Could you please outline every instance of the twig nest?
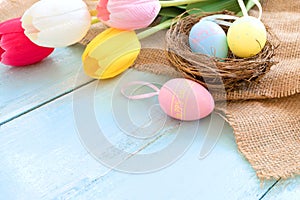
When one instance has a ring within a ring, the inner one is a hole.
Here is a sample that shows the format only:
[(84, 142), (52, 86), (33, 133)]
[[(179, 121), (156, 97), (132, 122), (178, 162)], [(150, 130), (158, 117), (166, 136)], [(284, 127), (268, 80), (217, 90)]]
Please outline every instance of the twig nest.
[[(276, 49), (279, 45), (279, 41), (274, 34), (272, 34), (267, 28), (266, 32), (267, 34), (265, 42), (263, 36), (260, 42), (265, 44), (263, 48), (260, 52), (253, 56), (245, 58), (241, 55), (239, 57), (232, 52), (232, 46), (228, 50), (227, 57), (223, 58), (209, 55), (206, 53), (201, 53), (201, 51), (193, 52), (190, 45), (189, 37), (192, 27), (204, 17), (205, 17), (217, 14), (235, 15), (231, 12), (227, 11), (222, 12), (204, 13), (185, 16), (187, 17), (180, 16), (177, 23), (171, 26), (166, 35), (166, 52), (169, 60), (184, 77), (196, 81), (212, 91), (223, 89), (230, 90), (245, 86), (251, 82), (261, 77), (270, 70), (271, 66), (278, 63), (272, 60)], [(227, 35), (228, 33), (228, 26), (222, 26), (222, 28)], [(244, 49), (248, 45), (244, 42)], [(229, 22), (233, 22), (233, 20), (228, 20)]]

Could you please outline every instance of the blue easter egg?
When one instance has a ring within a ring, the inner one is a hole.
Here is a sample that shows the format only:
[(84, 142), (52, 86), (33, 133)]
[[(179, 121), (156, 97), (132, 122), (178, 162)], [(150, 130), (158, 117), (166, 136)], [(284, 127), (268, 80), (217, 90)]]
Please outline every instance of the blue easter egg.
[(213, 22), (209, 21), (201, 21), (197, 23), (192, 27), (192, 28), (189, 35), (189, 42), (191, 50), (196, 53), (200, 53), (205, 54), (209, 56), (212, 56), (222, 58), (226, 58), (228, 53), (228, 49), (227, 38), (225, 33), (223, 29), (217, 24)]

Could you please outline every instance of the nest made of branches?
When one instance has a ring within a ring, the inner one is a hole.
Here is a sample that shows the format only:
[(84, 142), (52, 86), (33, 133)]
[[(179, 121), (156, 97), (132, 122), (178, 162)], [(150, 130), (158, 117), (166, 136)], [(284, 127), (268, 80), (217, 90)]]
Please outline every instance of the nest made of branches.
[[(246, 86), (252, 81), (256, 80), (261, 77), (269, 71), (272, 65), (278, 63), (272, 60), (276, 49), (279, 45), (279, 41), (275, 35), (271, 33), (269, 28), (267, 28), (267, 41), (265, 46), (259, 54), (249, 58), (242, 58), (236, 57), (229, 49), (228, 58), (222, 58), (210, 57), (206, 55), (192, 52), (189, 46), (189, 33), (192, 27), (202, 18), (210, 15), (219, 14), (235, 15), (231, 12), (227, 11), (222, 12), (204, 13), (178, 17), (178, 21), (171, 26), (166, 35), (166, 42), (167, 46), (166, 51), (168, 59), (184, 77), (195, 81), (212, 91), (215, 90), (226, 89), (226, 91), (235, 89)], [(221, 26), (226, 34), (229, 28), (225, 26)]]

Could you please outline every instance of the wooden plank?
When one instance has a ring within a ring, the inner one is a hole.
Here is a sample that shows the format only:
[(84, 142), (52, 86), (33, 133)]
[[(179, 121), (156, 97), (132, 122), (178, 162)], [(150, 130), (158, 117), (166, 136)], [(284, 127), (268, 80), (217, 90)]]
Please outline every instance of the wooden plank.
[(299, 200), (300, 198), (300, 176), (294, 176), (296, 177), (285, 180), (281, 180), (273, 187), (270, 190), (264, 197), (263, 199), (266, 200), (286, 200), (284, 199), (291, 200)]
[[(48, 101), (49, 100), (69, 91), (91, 80), (91, 79), (86, 76), (82, 73), (78, 73), (81, 68), (81, 55), (84, 48), (80, 45), (76, 45), (66, 48), (58, 48), (45, 60), (35, 65), (24, 67), (11, 67), (0, 64), (0, 96), (1, 94), (0, 103), (0, 124), (16, 116)], [(75, 86), (75, 80), (77, 81)]]
[[(207, 129), (208, 119), (201, 122), (201, 129), (195, 142), (189, 150), (182, 158), (172, 165), (154, 173), (142, 174), (126, 174), (114, 171), (104, 178), (106, 180), (100, 180), (94, 184), (82, 189), (75, 197), (79, 199), (150, 199), (229, 199), (259, 199), (266, 191), (273, 181), (267, 181), (263, 188), (260, 187), (260, 183), (257, 179), (254, 172), (247, 162), (237, 153), (232, 132), (230, 128), (227, 124), (216, 147), (209, 156), (202, 160), (198, 159), (199, 150), (203, 141), (203, 135)], [(150, 147), (146, 149), (146, 152), (151, 152), (164, 147), (166, 143), (169, 143), (170, 137), (166, 137), (161, 140), (156, 142)]]
[[(69, 94), (26, 114), (0, 127), (0, 181), (6, 184), (0, 184), (0, 195), (6, 199), (66, 199), (70, 198), (81, 199), (196, 199), (204, 198), (215, 199), (259, 199), (273, 182), (267, 182), (264, 188), (260, 188), (260, 183), (248, 162), (238, 153), (231, 128), (226, 125), (218, 142), (209, 156), (202, 160), (198, 158), (205, 133), (213, 134), (214, 126), (208, 118), (201, 121), (196, 140), (184, 155), (177, 161), (170, 166), (153, 173), (139, 174), (131, 174), (112, 171), (98, 162), (90, 156), (82, 145), (76, 131), (76, 126), (74, 118), (73, 96)], [(129, 75), (124, 75), (115, 79), (90, 84), (76, 91), (83, 94), (84, 88), (97, 86), (95, 94), (95, 112), (98, 122), (113, 145), (130, 152), (136, 152), (140, 150), (145, 154), (164, 148), (174, 140), (174, 129), (177, 129), (178, 121), (170, 120), (166, 126), (157, 133), (163, 137), (157, 137), (141, 140), (130, 137), (123, 133), (116, 124), (116, 119), (113, 114), (112, 103), (115, 89), (122, 85), (117, 81), (136, 79), (161, 83), (168, 78), (145, 73), (128, 70)], [(147, 107), (151, 106), (155, 100), (150, 99), (130, 103), (128, 108), (134, 121), (141, 124), (145, 124)], [(87, 124), (90, 118), (85, 118)], [(211, 124), (212, 129), (208, 129)]]
[[(65, 48), (58, 48), (47, 58), (43, 61), (34, 65), (25, 67), (12, 67), (6, 66), (0, 63), (0, 112), (0, 124), (4, 123), (43, 104), (69, 92), (73, 89), (93, 80), (80, 71), (82, 67), (81, 56), (85, 47), (79, 44)], [(164, 41), (164, 32), (159, 32), (141, 41), (144, 48), (159, 48)], [(153, 37), (156, 37), (156, 43), (153, 43)]]

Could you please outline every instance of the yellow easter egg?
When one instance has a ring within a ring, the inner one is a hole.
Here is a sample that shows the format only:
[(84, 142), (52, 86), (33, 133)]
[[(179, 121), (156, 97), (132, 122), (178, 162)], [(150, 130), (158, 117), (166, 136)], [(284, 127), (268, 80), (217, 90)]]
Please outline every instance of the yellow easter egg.
[(244, 58), (255, 56), (257, 54), (263, 49), (266, 43), (267, 39), (267, 34), (266, 29), (263, 23), (258, 19), (254, 17), (250, 16), (245, 16), (238, 19), (234, 22), (233, 22), (228, 31), (227, 35), (227, 39), (228, 45), (230, 49), (236, 56)]

